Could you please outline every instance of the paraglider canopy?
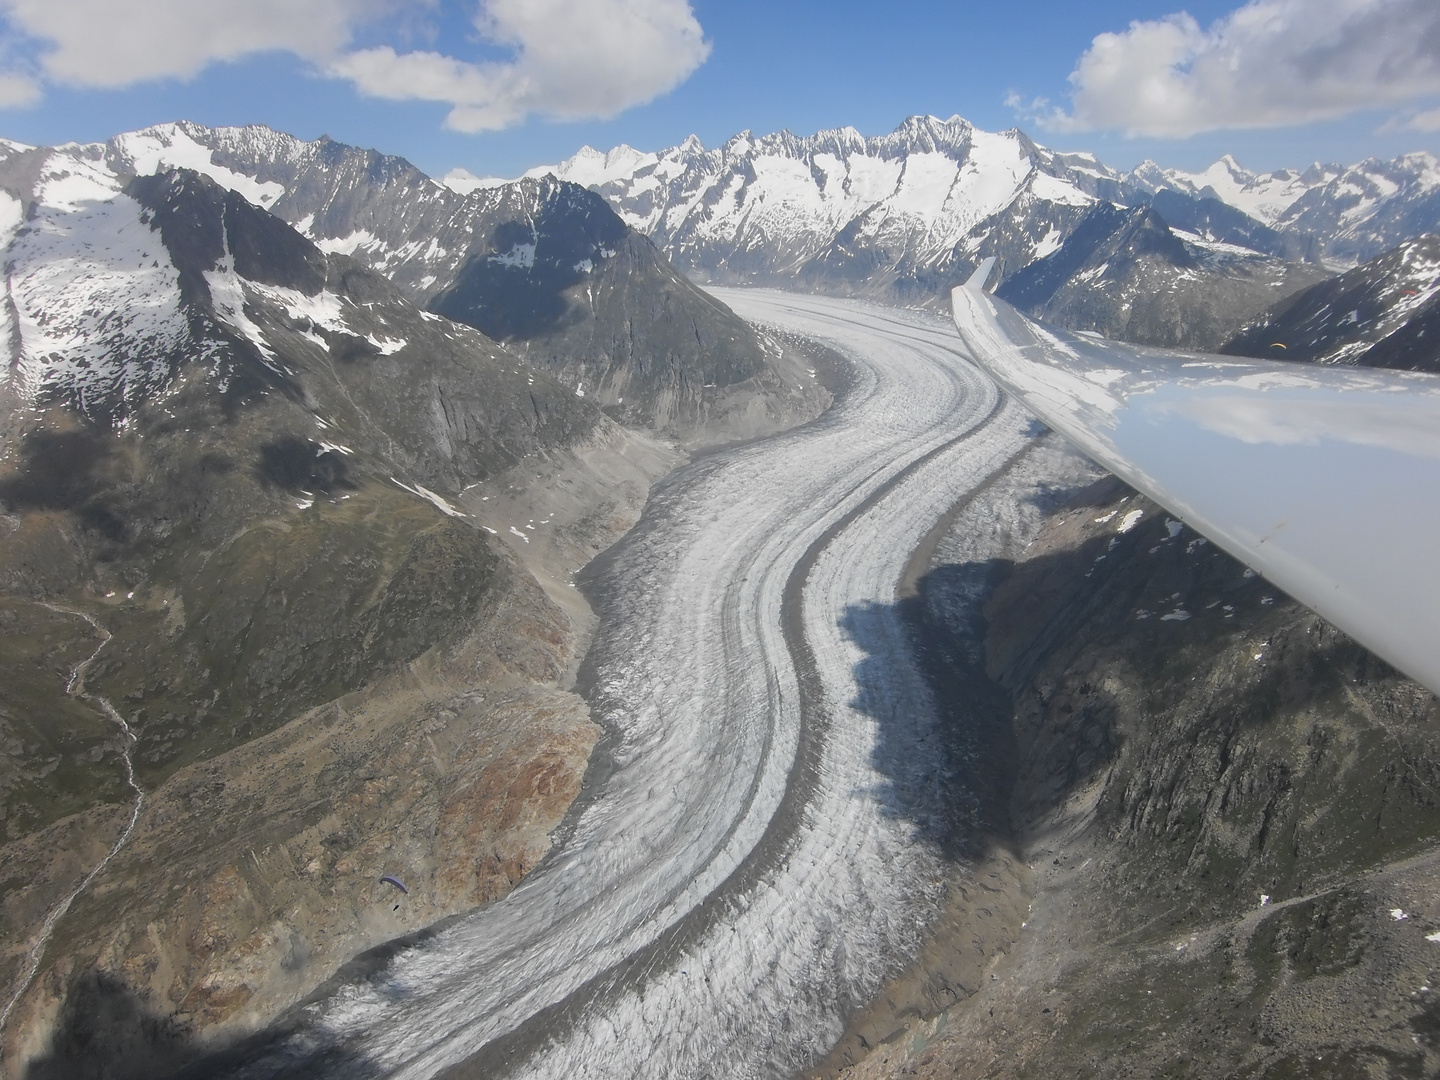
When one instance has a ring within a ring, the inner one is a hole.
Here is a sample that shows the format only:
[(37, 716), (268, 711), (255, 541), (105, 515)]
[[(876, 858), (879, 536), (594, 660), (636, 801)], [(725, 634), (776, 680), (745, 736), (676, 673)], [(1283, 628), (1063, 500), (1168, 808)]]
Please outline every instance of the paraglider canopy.
[(397, 878), (393, 876), (387, 875), (380, 878), (381, 882), (391, 884), (399, 889), (408, 896), (409, 889)]

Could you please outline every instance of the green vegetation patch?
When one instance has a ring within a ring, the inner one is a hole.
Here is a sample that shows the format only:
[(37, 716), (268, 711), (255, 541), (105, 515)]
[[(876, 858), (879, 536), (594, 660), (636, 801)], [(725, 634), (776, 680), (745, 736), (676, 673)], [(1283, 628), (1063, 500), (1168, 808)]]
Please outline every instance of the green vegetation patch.
[(102, 637), (80, 617), (52, 610), (36, 602), (11, 596), (0, 596), (0, 743), (0, 812), (5, 840), (15, 839), (99, 802), (127, 801), (123, 772), (114, 748), (119, 732), (98, 708), (72, 697), (67, 691), (73, 671), (99, 646)]
[(286, 521), (261, 521), (241, 531), (202, 562), (192, 560), (168, 605), (123, 607), (112, 622), (115, 638), (94, 665), (92, 687), (109, 697), (137, 732), (136, 766), (145, 784), (153, 784), (188, 762), (218, 753), (275, 729), (304, 710), (355, 689), (436, 646), (451, 646), (469, 633), (501, 567), (480, 533), (401, 490), (371, 483), (345, 500), (322, 501)]

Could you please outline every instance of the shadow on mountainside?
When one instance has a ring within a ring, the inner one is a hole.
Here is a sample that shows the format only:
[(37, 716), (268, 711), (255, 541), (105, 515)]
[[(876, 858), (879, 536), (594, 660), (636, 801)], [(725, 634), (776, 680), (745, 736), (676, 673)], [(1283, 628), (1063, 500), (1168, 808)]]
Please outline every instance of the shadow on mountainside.
[(463, 266), (452, 283), (431, 301), (432, 311), (481, 330), (493, 339), (502, 341), (525, 340), (554, 333), (583, 317), (566, 292), (590, 278), (598, 251), (613, 253), (625, 244), (630, 230), (592, 194), (556, 189), (546, 198), (541, 222), (537, 225), (533, 216), (499, 222), (487, 241)]
[[(1147, 500), (1106, 479), (1054, 513), (1024, 556), (936, 566), (919, 581), (913, 597), (849, 610), (842, 625), (866, 654), (857, 665), (858, 706), (880, 727), (874, 758), (891, 811), (952, 860), (954, 886), (935, 914), (926, 951), (858, 1015), (816, 1076), (831, 1076), (881, 1042), (895, 1042), (917, 1018), (951, 1009), (956, 1042), (927, 1076), (986, 1071), (984, 1054), (1001, 1076), (1068, 1074), (1093, 1061), (1125, 1062), (1138, 1075), (1162, 1075), (1165, 1062), (1213, 1045), (1216, 1077), (1283, 1051), (1283, 1061), (1309, 1061), (1300, 1048), (1327, 1031), (1326, 1060), (1360, 1052), (1389, 1022), (1303, 1004), (1321, 980), (1351, 980), (1368, 1001), (1389, 1003), (1373, 985), (1430, 985), (1427, 954), (1393, 953), (1378, 943), (1405, 922), (1372, 893), (1374, 876), (1433, 850), (1440, 831), (1440, 705), (1432, 695)], [(936, 704), (930, 721), (898, 708), (895, 668), (911, 661)], [(1225, 926), (1203, 971), (1175, 943)], [(1029, 1073), (1011, 1060), (1028, 1044), (1045, 1046), (1045, 1069)], [(1261, 896), (1287, 905), (1267, 917), (1255, 914)], [(980, 949), (968, 978), (951, 959)], [(984, 939), (985, 927), (1009, 917), (1006, 933)], [(1137, 1023), (1165, 1037), (1135, 1042)], [(1261, 1041), (1255, 1016), (1278, 1026)], [(995, 875), (1007, 858), (1020, 866), (1014, 876)], [(1336, 1043), (1338, 1025), (1356, 1028)]]
[(82, 426), (66, 431), (31, 430), (21, 438), (18, 468), (0, 481), (0, 506), (16, 511), (55, 510), (72, 511), (85, 528), (112, 542), (124, 541), (129, 528), (114, 506), (109, 490), (122, 467), (115, 454), (114, 445), (98, 428)]
[[(227, 1047), (198, 1043), (187, 1026), (152, 1009), (116, 974), (90, 970), (75, 981), (62, 1008), (47, 1053), (29, 1062), (23, 1080), (206, 1080), (224, 1074), (242, 1061), (252, 1060), (277, 1041), (273, 1033), (237, 1040)], [(291, 1080), (326, 1075), (364, 1080), (381, 1074), (379, 1067), (340, 1047), (313, 1048), (303, 1057), (280, 1061), (266, 1075), (278, 1080)]]
[[(918, 581), (914, 594), (891, 604), (849, 608), (841, 625), (866, 654), (854, 670), (860, 691), (852, 704), (878, 720), (879, 732), (873, 763), (888, 779), (886, 797), (892, 811), (957, 859), (972, 856), (980, 837), (1005, 838), (1028, 827), (1111, 770), (1141, 723), (1146, 740), (1173, 737), (1225, 746), (1273, 723), (1278, 715), (1321, 715), (1349, 709), (1353, 684), (1396, 680), (1393, 669), (1154, 505), (1109, 478), (1082, 492), (1059, 513), (1084, 526), (1018, 561), (1003, 558), (936, 566)], [(902, 683), (911, 662), (933, 704), (932, 720)], [(1120, 517), (1095, 511), (1126, 511), (1144, 511), (1135, 527), (1119, 532)]]

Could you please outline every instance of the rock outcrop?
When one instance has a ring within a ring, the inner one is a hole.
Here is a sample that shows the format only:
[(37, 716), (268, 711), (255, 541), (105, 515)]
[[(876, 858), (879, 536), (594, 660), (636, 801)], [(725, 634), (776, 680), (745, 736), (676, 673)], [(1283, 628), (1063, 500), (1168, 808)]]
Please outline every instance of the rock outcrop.
[[(1434, 854), (1440, 819), (1436, 699), (1144, 499), (1107, 478), (1048, 515), (1027, 546), (990, 565), (935, 565), (927, 581), (931, 623), (952, 628), (950, 670), (967, 690), (968, 727), (1001, 724), (1000, 753), (961, 772), (960, 803), (984, 805), (1000, 785), (1006, 829), (988, 850), (1013, 855), (1026, 868), (1002, 898), (1026, 913), (1008, 943), (990, 943), (984, 974), (949, 1009), (913, 1009), (889, 1038), (843, 1072), (845, 1077), (1033, 1077), (1067, 1075), (1245, 1077), (1431, 1075), (1440, 1065), (1435, 982), (1440, 966), (1440, 859)], [(965, 645), (973, 631), (984, 653)]]
[(1440, 373), (1440, 236), (1428, 232), (1345, 273), (1295, 294), (1252, 319), (1224, 345), (1225, 353), (1328, 364), (1370, 366)]
[(674, 451), (620, 428), (597, 407), (476, 331), (416, 308), (393, 284), (344, 255), (328, 254), (265, 210), (196, 173), (178, 169), (121, 183), (97, 167), (75, 203), (76, 173), (36, 154), (11, 279), (20, 329), (0, 461), (0, 627), (6, 639), (0, 682), (0, 909), (5, 1068), (41, 1076), (154, 1076), (270, 1022), (361, 953), (502, 896), (543, 858), (581, 784), (599, 729), (570, 685), (590, 629), (581, 603), (554, 601), (512, 550), (460, 507), (463, 488), (564, 459), (579, 493), (567, 549), (549, 563), (559, 577), (617, 538), (637, 517), (652, 481), (676, 461)]

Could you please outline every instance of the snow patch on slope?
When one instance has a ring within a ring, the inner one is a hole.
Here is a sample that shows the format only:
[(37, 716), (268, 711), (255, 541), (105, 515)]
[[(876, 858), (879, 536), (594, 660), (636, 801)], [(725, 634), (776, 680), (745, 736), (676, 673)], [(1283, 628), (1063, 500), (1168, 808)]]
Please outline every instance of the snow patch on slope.
[[(103, 176), (78, 170), (42, 180), (36, 216), (16, 234), (9, 251), (11, 266), (9, 291), (16, 310), (21, 349), (19, 375), (26, 394), (65, 393), (73, 396), (83, 409), (118, 400), (131, 403), (164, 385), (170, 374), (166, 358), (190, 338), (189, 322), (181, 306), (178, 274), (159, 235), (141, 221), (141, 204), (103, 184)], [(5, 204), (6, 222), (15, 218), (15, 207)]]
[(488, 261), (502, 266), (529, 268), (534, 265), (536, 243), (533, 241), (527, 244), (516, 244), (508, 251), (502, 254), (496, 254), (489, 256)]
[(413, 485), (407, 484), (391, 476), (391, 481), (401, 488), (427, 500), (448, 516), (459, 518), (463, 518), (468, 516), (439, 495), (432, 491), (418, 484)]
[(344, 237), (326, 238), (314, 238), (314, 242), (319, 249), (327, 254), (333, 254), (352, 255), (358, 249), (375, 247), (378, 243), (377, 239), (370, 231), (361, 229), (353, 232)]
[[(8, 250), (24, 218), (23, 204), (16, 197), (0, 191), (0, 250)], [(17, 329), (12, 317), (10, 304), (0, 304), (0, 349), (6, 357), (15, 356), (17, 343), (15, 335)], [(9, 365), (0, 364), (0, 383), (8, 382), (11, 376)]]

